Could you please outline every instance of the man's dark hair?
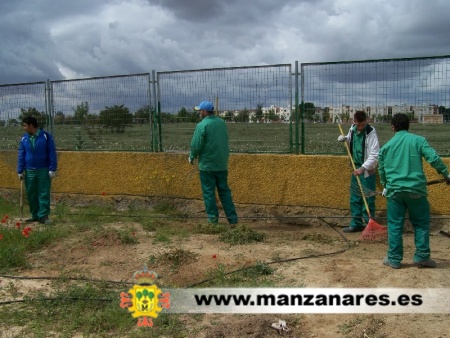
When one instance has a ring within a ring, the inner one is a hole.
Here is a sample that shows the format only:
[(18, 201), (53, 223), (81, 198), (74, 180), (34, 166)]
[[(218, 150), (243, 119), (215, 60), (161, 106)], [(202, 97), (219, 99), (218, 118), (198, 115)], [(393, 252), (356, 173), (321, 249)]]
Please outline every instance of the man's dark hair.
[(409, 119), (407, 115), (403, 113), (397, 113), (392, 117), (391, 124), (394, 128), (395, 131), (399, 131), (404, 130), (408, 131), (409, 129), (409, 123), (410, 123)]
[(354, 120), (356, 120), (358, 122), (363, 122), (367, 120), (367, 114), (363, 111), (356, 111), (354, 115)]
[(38, 123), (36, 118), (32, 116), (27, 116), (23, 118), (22, 121), (23, 124), (32, 125), (36, 128), (38, 127)]

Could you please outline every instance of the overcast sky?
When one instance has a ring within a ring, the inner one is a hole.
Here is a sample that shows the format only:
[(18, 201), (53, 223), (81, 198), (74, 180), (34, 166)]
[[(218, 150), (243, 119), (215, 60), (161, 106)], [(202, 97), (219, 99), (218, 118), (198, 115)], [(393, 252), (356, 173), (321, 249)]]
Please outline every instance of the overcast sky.
[(340, 61), (444, 55), (450, 54), (450, 1), (446, 0), (249, 0), (66, 0), (5, 0), (0, 2), (0, 62), (1, 74), (0, 83), (5, 84), (129, 74), (164, 71), (290, 63)]

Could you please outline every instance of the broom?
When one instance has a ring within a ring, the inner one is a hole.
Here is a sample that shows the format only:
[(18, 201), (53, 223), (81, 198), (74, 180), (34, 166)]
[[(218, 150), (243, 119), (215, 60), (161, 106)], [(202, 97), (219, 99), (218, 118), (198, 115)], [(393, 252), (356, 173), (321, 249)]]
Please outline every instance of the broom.
[[(364, 191), (364, 189), (361, 183), (359, 175), (356, 175), (356, 179), (361, 193), (367, 213), (369, 217), (369, 221), (365, 228), (361, 234), (360, 239), (363, 240), (374, 240), (387, 237), (387, 228), (381, 225), (374, 221), (370, 212)], [(347, 152), (353, 168), (353, 170), (357, 170), (356, 169), (347, 141), (344, 141)], [(342, 136), (346, 136), (345, 135), (340, 124), (338, 124), (339, 129)]]

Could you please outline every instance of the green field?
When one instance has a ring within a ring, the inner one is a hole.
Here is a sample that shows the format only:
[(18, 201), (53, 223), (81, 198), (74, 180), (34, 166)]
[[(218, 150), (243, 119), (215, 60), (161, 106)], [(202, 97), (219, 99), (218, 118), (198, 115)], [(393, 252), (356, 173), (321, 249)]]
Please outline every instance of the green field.
[[(100, 129), (87, 130), (77, 126), (67, 126), (55, 125), (54, 133), (57, 149), (71, 151), (79, 150), (92, 151), (151, 151), (152, 130), (149, 125), (135, 125), (126, 128), (125, 133), (114, 133)], [(283, 124), (268, 124), (228, 123), (231, 152), (246, 153), (289, 153), (295, 149), (295, 125)], [(336, 141), (339, 131), (337, 124), (319, 123), (315, 124), (304, 124), (304, 147), (301, 146), (302, 138), (301, 128), (298, 129), (300, 154), (303, 147), (305, 154), (345, 154), (345, 148)], [(161, 142), (163, 151), (178, 152), (188, 152), (190, 141), (195, 127), (195, 123), (172, 123), (161, 125)], [(450, 124), (436, 125), (412, 124), (410, 130), (411, 132), (425, 136), (440, 155), (450, 156)], [(21, 127), (1, 127), (0, 150), (16, 150), (22, 134)], [(393, 134), (389, 123), (375, 124), (381, 145), (387, 142)], [(342, 127), (346, 133), (350, 124), (346, 124)]]

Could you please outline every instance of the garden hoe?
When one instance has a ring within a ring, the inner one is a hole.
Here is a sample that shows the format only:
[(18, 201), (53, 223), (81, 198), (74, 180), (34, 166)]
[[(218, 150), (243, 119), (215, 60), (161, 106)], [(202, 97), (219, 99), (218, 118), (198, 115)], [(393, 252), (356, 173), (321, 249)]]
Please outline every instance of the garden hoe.
[[(374, 221), (370, 212), (364, 190), (360, 178), (357, 174), (356, 178), (364, 203), (367, 213), (369, 217), (369, 221), (362, 233), (360, 239), (365, 240), (373, 240), (387, 237), (387, 228), (381, 225)], [(344, 141), (347, 152), (353, 168), (353, 170), (356, 170), (355, 164), (348, 145), (347, 141)], [(338, 124), (339, 129), (342, 136), (346, 136), (345, 135), (340, 124)]]
[(24, 220), (23, 219), (23, 179), (21, 179), (20, 182), (20, 221)]
[[(374, 191), (366, 187), (362, 186), (363, 190), (363, 193), (365, 197), (377, 196), (381, 196), (382, 195), (382, 191)], [(360, 188), (356, 183), (352, 182), (351, 187), (351, 192), (359, 196), (363, 196), (362, 195)], [(443, 179), (439, 179), (431, 180), (427, 182), (427, 186), (432, 185), (434, 185), (447, 182), (446, 179), (442, 178)]]

